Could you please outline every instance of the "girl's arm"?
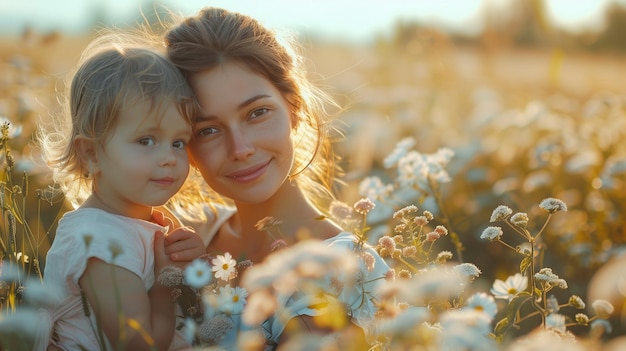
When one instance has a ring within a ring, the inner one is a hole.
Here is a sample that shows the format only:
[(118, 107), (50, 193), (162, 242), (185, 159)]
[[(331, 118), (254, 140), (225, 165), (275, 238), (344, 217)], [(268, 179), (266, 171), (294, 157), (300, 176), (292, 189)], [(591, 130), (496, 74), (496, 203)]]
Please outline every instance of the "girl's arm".
[[(79, 283), (95, 313), (97, 324), (96, 328), (101, 329), (108, 340), (115, 349), (128, 350), (167, 350), (172, 341), (175, 329), (175, 315), (174, 304), (170, 295), (170, 289), (162, 286), (157, 281), (149, 292), (144, 288), (144, 283), (137, 275), (122, 267), (110, 264), (95, 258), (90, 258), (83, 276), (79, 279)], [(163, 234), (159, 232), (155, 237), (155, 271), (160, 270), (169, 261), (164, 252), (164, 241)]]

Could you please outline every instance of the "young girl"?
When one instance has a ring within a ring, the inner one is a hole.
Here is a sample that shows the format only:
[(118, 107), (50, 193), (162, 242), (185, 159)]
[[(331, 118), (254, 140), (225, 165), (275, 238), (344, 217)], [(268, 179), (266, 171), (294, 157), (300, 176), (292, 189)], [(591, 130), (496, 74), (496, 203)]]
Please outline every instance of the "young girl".
[[(268, 216), (280, 221), (279, 228), (287, 244), (293, 244), (303, 236), (323, 240), (329, 245), (353, 248), (357, 242), (355, 235), (344, 230), (324, 216), (331, 201), (336, 165), (328, 136), (329, 117), (324, 108), (329, 99), (309, 82), (299, 57), (292, 46), (254, 19), (245, 15), (215, 8), (205, 8), (195, 16), (184, 19), (166, 34), (167, 54), (186, 76), (198, 98), (204, 112), (196, 118), (189, 148), (191, 162), (199, 171), (211, 190), (232, 201), (236, 209), (218, 209), (217, 221), (212, 220), (213, 214), (207, 211), (208, 220), (195, 225), (199, 234), (204, 237), (209, 253), (229, 252), (234, 257), (247, 259), (257, 264), (271, 253), (271, 245), (274, 239), (256, 228), (256, 223)], [(279, 318), (272, 318), (264, 324), (268, 345), (275, 345), (290, 336), (283, 330), (290, 330), (293, 325), (301, 325), (296, 330), (329, 332), (316, 327), (311, 318), (318, 312), (306, 307), (301, 309), (291, 308), (292, 317), (286, 326)], [(341, 295), (355, 325), (365, 327), (376, 308), (374, 298), (345, 293)], [(365, 291), (374, 291), (374, 284), (382, 278), (389, 268), (371, 248), (370, 253), (376, 260), (375, 269), (367, 271)]]
[(150, 49), (134, 37), (119, 33), (115, 35), (102, 36), (91, 43), (84, 52), (70, 86), (68, 114), (54, 123), (54, 130), (41, 131), (42, 149), (58, 183), (62, 186), (68, 199), (79, 206), (61, 219), (51, 248), (48, 252), (44, 274), (44, 284), (63, 293), (62, 302), (49, 311), (53, 329), (51, 338), (45, 337), (37, 341), (50, 349), (75, 350), (165, 350), (181, 346), (172, 342), (175, 330), (175, 308), (170, 289), (154, 281), (163, 266), (176, 263), (180, 265), (204, 253), (201, 239), (188, 228), (173, 230), (178, 220), (168, 218), (153, 208), (165, 204), (179, 189), (188, 175), (189, 164), (185, 147), (191, 138), (191, 121), (196, 115), (197, 103), (183, 76), (162, 54)]

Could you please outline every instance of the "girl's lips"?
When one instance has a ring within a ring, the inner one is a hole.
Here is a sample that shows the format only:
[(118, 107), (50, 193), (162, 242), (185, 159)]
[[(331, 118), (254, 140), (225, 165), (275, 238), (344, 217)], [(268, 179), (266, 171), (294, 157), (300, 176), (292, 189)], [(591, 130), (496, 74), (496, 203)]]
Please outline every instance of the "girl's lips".
[(257, 179), (264, 174), (271, 161), (271, 160), (265, 163), (241, 170), (228, 174), (227, 177), (235, 181), (243, 183), (247, 183), (253, 181)]
[(173, 178), (161, 178), (159, 179), (152, 179), (152, 181), (160, 185), (170, 185), (174, 183), (175, 181), (175, 179)]

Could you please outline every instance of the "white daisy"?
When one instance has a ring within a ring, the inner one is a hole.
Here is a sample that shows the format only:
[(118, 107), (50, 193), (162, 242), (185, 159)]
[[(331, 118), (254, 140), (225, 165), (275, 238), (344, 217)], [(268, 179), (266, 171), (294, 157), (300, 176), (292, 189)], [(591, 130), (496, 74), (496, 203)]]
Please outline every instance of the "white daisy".
[(492, 296), (482, 292), (476, 293), (469, 297), (465, 306), (465, 308), (481, 311), (485, 313), (492, 319), (494, 318), (497, 313), (497, 306), (493, 297)]
[(216, 278), (221, 279), (225, 281), (229, 281), (231, 279), (236, 268), (236, 260), (233, 259), (230, 253), (227, 252), (223, 255), (217, 255), (217, 257), (211, 261), (212, 265), (212, 270), (214, 273)]
[(224, 312), (233, 314), (237, 314), (242, 312), (245, 305), (248, 294), (247, 290), (245, 288), (237, 287), (226, 286), (219, 289), (218, 302), (220, 310)]
[(194, 288), (200, 288), (205, 286), (209, 284), (212, 280), (208, 263), (202, 259), (195, 259), (185, 268), (184, 277), (184, 283)]
[(511, 300), (515, 296), (526, 289), (528, 285), (528, 279), (520, 274), (519, 272), (514, 275), (508, 277), (505, 282), (497, 278), (494, 282), (492, 287), (490, 291), (496, 299), (507, 299)]

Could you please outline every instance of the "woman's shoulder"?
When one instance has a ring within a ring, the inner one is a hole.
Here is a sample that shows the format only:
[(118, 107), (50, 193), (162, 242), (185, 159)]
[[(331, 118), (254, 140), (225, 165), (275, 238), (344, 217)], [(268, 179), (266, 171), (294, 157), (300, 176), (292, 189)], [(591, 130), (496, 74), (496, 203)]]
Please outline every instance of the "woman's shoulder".
[(216, 203), (212, 204), (202, 204), (202, 213), (196, 215), (187, 213), (174, 212), (180, 219), (183, 225), (191, 226), (202, 239), (205, 245), (208, 245), (218, 232), (223, 225), (237, 212), (235, 207), (231, 205), (220, 203)]

